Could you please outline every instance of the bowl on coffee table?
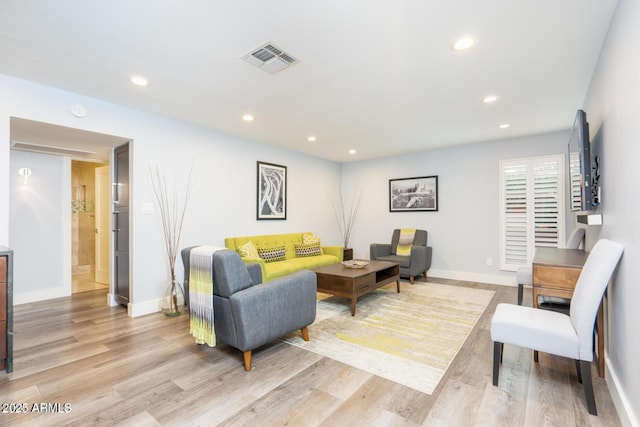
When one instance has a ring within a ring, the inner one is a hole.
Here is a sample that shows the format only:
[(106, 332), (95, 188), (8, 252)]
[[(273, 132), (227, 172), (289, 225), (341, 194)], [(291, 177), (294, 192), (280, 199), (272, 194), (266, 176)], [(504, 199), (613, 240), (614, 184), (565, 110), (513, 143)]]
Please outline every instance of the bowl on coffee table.
[(341, 262), (345, 267), (355, 269), (359, 269), (364, 268), (369, 265), (369, 262), (365, 260), (350, 260), (346, 261)]

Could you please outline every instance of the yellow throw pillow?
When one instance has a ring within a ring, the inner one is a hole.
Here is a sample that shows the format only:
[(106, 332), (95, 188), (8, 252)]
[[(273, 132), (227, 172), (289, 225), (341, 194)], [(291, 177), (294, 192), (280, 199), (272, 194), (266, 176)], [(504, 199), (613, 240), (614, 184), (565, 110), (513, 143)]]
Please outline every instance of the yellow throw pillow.
[(313, 234), (304, 234), (303, 237), (303, 244), (310, 244), (317, 243), (320, 245), (321, 242), (319, 237)]
[(238, 249), (239, 253), (242, 258), (259, 258), (258, 250), (255, 246), (252, 241), (250, 241), (238, 247)]
[(401, 229), (398, 244), (396, 250), (396, 255), (403, 256), (410, 256), (412, 244), (415, 236), (416, 229)]

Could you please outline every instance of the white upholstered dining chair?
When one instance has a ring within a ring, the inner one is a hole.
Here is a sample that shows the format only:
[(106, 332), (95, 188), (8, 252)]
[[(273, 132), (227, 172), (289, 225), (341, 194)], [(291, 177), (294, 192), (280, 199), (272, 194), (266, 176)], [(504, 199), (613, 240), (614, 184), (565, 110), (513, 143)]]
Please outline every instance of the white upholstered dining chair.
[(606, 239), (600, 239), (590, 252), (579, 277), (573, 294), (569, 315), (557, 312), (518, 305), (501, 303), (497, 307), (491, 322), (491, 337), (494, 343), (493, 366), (493, 385), (498, 386), (499, 366), (502, 358), (503, 344), (509, 344), (570, 358), (575, 359), (579, 382), (583, 383), (589, 414), (597, 415), (596, 407), (591, 378), (591, 363), (593, 359), (593, 335), (595, 318), (604, 292), (623, 253), (623, 245)]
[[(533, 282), (532, 271), (532, 265), (519, 267), (516, 274), (516, 278), (518, 286), (518, 290), (517, 301), (518, 305), (522, 305), (523, 295), (523, 289), (524, 285), (532, 286)], [(575, 227), (567, 240), (565, 248), (570, 249), (578, 249), (584, 238), (585, 234), (585, 228)]]

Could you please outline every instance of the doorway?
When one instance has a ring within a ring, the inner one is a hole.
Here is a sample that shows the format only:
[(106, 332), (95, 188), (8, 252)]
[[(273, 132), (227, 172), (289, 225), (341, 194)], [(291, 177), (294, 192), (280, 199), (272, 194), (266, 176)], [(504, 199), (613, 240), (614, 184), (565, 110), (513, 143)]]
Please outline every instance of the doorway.
[[(10, 117), (11, 153), (30, 167), (38, 165), (28, 186), (29, 198), (18, 199), (18, 192), (13, 192), (10, 201), (10, 209), (14, 211), (21, 207), (38, 220), (38, 224), (45, 224), (41, 233), (34, 233), (33, 221), (23, 221), (21, 216), (12, 214), (10, 221), (10, 239), (16, 239), (15, 245), (20, 247), (21, 253), (20, 262), (14, 263), (14, 273), (21, 276), (22, 291), (14, 295), (14, 300), (24, 303), (70, 295), (75, 292), (96, 289), (107, 292), (107, 304), (114, 306), (112, 269), (114, 264), (111, 248), (107, 249), (108, 259), (103, 259), (95, 230), (106, 229), (106, 241), (112, 241), (111, 224), (111, 170), (111, 156), (114, 148), (130, 141), (126, 138), (15, 117)], [(103, 166), (109, 170), (106, 189), (107, 201), (98, 209), (101, 200), (95, 187), (97, 170)], [(42, 279), (42, 249), (47, 247), (46, 257), (49, 267)], [(42, 215), (49, 208), (60, 215)], [(106, 211), (104, 221), (99, 221), (98, 214)], [(56, 197), (50, 197), (51, 193), (63, 188)], [(95, 278), (101, 271), (107, 273), (101, 278)], [(95, 226), (105, 222), (107, 227)], [(44, 206), (34, 204), (47, 202)], [(12, 168), (17, 166), (12, 159)], [(72, 162), (75, 170), (72, 174)], [(36, 244), (31, 244), (31, 237)]]
[(72, 160), (71, 165), (71, 201), (72, 219), (71, 223), (72, 241), (72, 293), (77, 293), (109, 288), (109, 189), (109, 167), (101, 163)]

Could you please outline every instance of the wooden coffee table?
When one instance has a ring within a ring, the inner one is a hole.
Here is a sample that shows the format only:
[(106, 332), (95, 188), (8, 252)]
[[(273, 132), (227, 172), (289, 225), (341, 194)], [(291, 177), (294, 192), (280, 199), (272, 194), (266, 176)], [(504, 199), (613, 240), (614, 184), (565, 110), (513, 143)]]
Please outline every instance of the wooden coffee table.
[(317, 288), (318, 292), (328, 293), (337, 296), (346, 297), (351, 299), (351, 315), (355, 316), (357, 298), (389, 283), (396, 282), (398, 294), (400, 292), (399, 271), (399, 263), (381, 261), (368, 261), (369, 263), (365, 268), (347, 268), (343, 264), (339, 263), (321, 267), (313, 270), (317, 275)]

